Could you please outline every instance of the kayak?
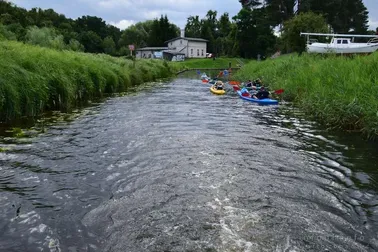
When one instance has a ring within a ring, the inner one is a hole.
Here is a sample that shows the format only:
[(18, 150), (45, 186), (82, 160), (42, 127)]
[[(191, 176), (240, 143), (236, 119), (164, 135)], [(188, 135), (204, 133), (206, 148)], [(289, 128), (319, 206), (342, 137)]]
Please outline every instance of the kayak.
[(246, 100), (252, 102), (257, 103), (261, 105), (276, 105), (278, 104), (278, 100), (270, 99), (271, 98), (259, 99), (255, 99), (247, 96), (243, 96), (241, 90), (238, 90), (237, 92), (240, 98), (243, 98), (241, 99)]
[(218, 95), (221, 95), (225, 94), (225, 90), (221, 89), (223, 90), (218, 90), (213, 87), (215, 86), (211, 86), (210, 89), (211, 92)]

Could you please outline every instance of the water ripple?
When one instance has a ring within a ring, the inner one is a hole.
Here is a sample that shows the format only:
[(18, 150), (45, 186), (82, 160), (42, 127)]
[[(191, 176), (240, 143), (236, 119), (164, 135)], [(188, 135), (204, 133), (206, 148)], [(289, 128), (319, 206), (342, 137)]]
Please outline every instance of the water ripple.
[(167, 83), (157, 83), (128, 96), (112, 98), (101, 104), (86, 109), (71, 122), (57, 122), (48, 127), (46, 133), (25, 141), (9, 138), (0, 144), (8, 149), (0, 154), (0, 203), (1, 229), (0, 250), (10, 251), (243, 251), (378, 251), (378, 183), (377, 164), (375, 154), (376, 147), (356, 138), (333, 135), (315, 123), (304, 119), (302, 113), (289, 106), (260, 106), (243, 101), (231, 92), (223, 96), (211, 95), (208, 87), (196, 79), (179, 78)]

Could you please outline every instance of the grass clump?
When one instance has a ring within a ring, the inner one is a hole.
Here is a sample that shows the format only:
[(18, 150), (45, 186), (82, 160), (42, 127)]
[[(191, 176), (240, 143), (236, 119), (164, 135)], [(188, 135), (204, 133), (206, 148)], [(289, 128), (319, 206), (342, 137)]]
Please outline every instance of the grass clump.
[(139, 60), (135, 61), (103, 55), (99, 55), (67, 51), (61, 51), (24, 44), (13, 41), (0, 41), (0, 121), (5, 121), (24, 116), (37, 116), (43, 111), (59, 110), (65, 112), (71, 111), (75, 107), (83, 105), (94, 99), (100, 98), (106, 93), (115, 93), (127, 91), (128, 88), (145, 82), (168, 77), (174, 73), (177, 68), (159, 60)]
[(358, 131), (370, 138), (376, 138), (378, 134), (378, 53), (367, 56), (342, 57), (331, 55), (326, 57), (318, 55), (312, 55), (306, 54), (301, 56), (293, 55), (288, 55), (275, 59), (271, 59), (261, 62), (252, 62), (248, 64), (236, 73), (235, 78), (243, 81), (255, 78), (262, 78), (265, 84), (272, 89), (284, 88), (283, 98), (291, 101), (310, 115), (328, 127), (341, 129), (351, 131)]

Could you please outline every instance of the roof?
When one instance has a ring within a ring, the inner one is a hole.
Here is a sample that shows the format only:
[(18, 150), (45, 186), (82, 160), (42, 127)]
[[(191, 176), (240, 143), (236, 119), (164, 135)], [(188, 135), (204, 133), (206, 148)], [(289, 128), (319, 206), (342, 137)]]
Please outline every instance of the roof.
[(146, 47), (142, 48), (136, 49), (136, 51), (153, 51), (162, 50), (166, 50), (169, 48), (167, 47)]
[(208, 42), (208, 40), (200, 38), (196, 38), (184, 37), (178, 37), (174, 38), (164, 42), (164, 43), (168, 43), (172, 41), (173, 41), (180, 39), (184, 39), (190, 41), (206, 42)]
[(172, 50), (164, 50), (163, 53), (167, 53), (173, 55), (185, 55), (185, 53), (180, 52)]

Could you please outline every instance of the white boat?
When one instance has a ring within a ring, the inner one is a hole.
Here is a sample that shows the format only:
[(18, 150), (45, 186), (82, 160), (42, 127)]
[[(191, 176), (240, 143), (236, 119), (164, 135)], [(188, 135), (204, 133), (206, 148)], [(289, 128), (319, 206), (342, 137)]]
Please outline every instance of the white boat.
[[(344, 54), (367, 54), (372, 53), (378, 50), (378, 35), (363, 35), (341, 34), (334, 34), (312, 33), (300, 33), (307, 36), (307, 53), (318, 53), (323, 54), (327, 53)], [(332, 37), (331, 43), (320, 43), (315, 40), (308, 38), (311, 36), (323, 36)], [(355, 43), (354, 40), (355, 37), (372, 38), (366, 43)]]

